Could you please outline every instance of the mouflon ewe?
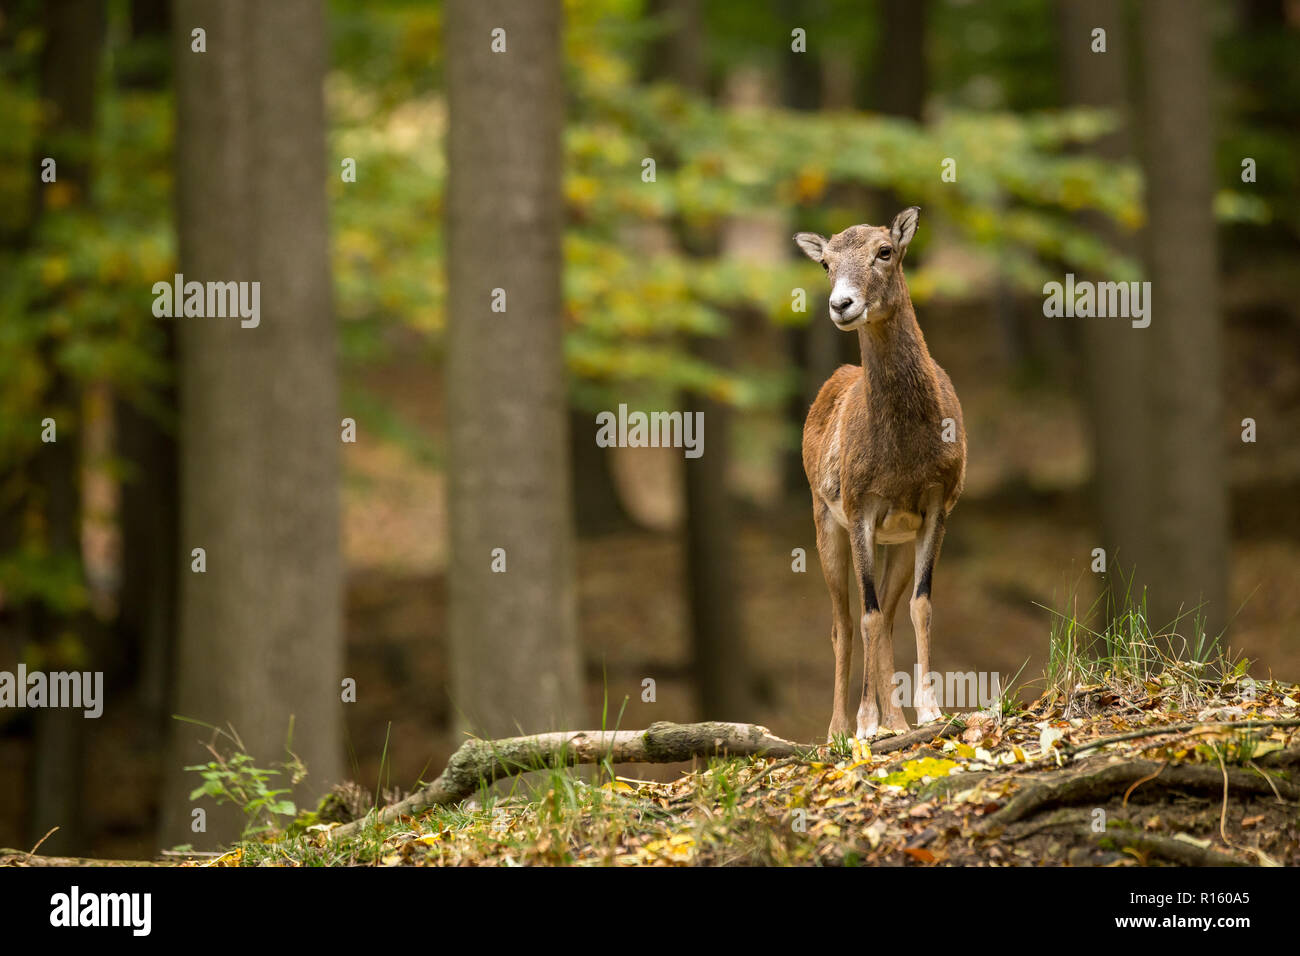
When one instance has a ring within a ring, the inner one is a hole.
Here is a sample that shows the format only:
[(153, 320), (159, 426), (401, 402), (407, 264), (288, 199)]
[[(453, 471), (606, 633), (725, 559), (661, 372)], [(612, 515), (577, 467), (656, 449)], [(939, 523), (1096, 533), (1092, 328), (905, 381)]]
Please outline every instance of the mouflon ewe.
[[(830, 318), (840, 331), (857, 331), (863, 365), (842, 365), (822, 387), (803, 426), (802, 457), (811, 490), (818, 551), (833, 606), (832, 641), (835, 659), (834, 698), (828, 737), (854, 730), (859, 738), (877, 734), (882, 721), (889, 730), (908, 729), (901, 707), (893, 700), (893, 618), (900, 597), (914, 580), (909, 606), (917, 644), (917, 678), (913, 700), (921, 723), (940, 717), (934, 686), (930, 685), (931, 580), (943, 538), (946, 518), (962, 492), (967, 454), (961, 407), (948, 375), (930, 356), (907, 289), (901, 263), (918, 226), (918, 207), (900, 211), (888, 228), (857, 224), (827, 239), (813, 232), (796, 234), (796, 244), (827, 271), (831, 283)], [(851, 573), (860, 587), (865, 677), (855, 727), (849, 723), (849, 673), (853, 636), (848, 587)]]

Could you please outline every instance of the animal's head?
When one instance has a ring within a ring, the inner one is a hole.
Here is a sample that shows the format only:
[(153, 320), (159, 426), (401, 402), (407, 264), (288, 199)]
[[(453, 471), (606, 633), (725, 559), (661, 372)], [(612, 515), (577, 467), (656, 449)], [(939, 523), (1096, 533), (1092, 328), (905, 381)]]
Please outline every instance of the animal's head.
[(903, 258), (917, 227), (919, 207), (912, 206), (898, 213), (890, 226), (854, 225), (828, 239), (815, 233), (800, 232), (794, 237), (796, 244), (814, 261), (823, 265), (831, 281), (830, 316), (837, 328), (848, 331), (891, 316), (907, 294), (901, 267)]

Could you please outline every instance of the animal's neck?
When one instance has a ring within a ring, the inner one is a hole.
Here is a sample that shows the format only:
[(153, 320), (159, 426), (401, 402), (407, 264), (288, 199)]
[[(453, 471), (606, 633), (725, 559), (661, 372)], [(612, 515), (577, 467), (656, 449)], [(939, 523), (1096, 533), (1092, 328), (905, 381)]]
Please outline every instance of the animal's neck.
[(934, 416), (938, 410), (939, 399), (930, 356), (905, 286), (900, 301), (891, 313), (858, 329), (864, 373), (873, 423), (883, 421), (905, 425)]

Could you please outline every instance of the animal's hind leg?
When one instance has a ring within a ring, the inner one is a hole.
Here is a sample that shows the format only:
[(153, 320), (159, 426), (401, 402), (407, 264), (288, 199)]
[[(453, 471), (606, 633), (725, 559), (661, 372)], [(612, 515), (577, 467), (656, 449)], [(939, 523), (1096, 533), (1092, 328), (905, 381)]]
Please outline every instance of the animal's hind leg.
[(864, 647), (863, 688), (856, 724), (856, 737), (863, 738), (874, 736), (879, 730), (879, 712), (874, 684), (876, 680), (874, 667), (885, 630), (876, 585), (875, 530), (881, 509), (878, 501), (870, 505), (850, 530), (850, 543), (855, 574), (859, 585), (862, 612), (861, 629)]
[(828, 741), (836, 734), (850, 734), (854, 730), (848, 719), (849, 695), (849, 678), (853, 640), (853, 629), (849, 599), (848, 584), (852, 561), (848, 532), (837, 523), (824, 502), (817, 498), (814, 502), (814, 517), (816, 526), (818, 551), (832, 606), (832, 628), (831, 637), (835, 661), (832, 717), (828, 732)]
[(930, 598), (932, 574), (938, 558), (944, 534), (945, 516), (942, 488), (934, 487), (928, 494), (922, 529), (917, 540), (915, 560), (915, 588), (910, 603), (910, 611), (917, 644), (917, 662), (918, 680), (915, 689), (915, 703), (918, 713), (918, 723), (924, 723), (938, 719), (940, 715), (935, 689), (929, 681), (932, 607)]
[(882, 638), (878, 643), (874, 665), (876, 678), (875, 686), (884, 725), (892, 730), (901, 731), (908, 729), (908, 724), (902, 710), (901, 701), (896, 699), (894, 684), (895, 662), (893, 636), (894, 621), (899, 602), (913, 578), (914, 544), (910, 543), (884, 546), (881, 562), (879, 590), (882, 616)]

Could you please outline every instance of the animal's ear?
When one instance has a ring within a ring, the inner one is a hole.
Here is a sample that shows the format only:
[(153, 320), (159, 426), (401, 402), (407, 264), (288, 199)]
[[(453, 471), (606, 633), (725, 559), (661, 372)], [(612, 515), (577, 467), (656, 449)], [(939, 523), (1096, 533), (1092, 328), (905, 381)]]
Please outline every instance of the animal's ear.
[(916, 232), (920, 209), (916, 206), (911, 206), (896, 215), (891, 226), (891, 238), (901, 257)]
[(794, 237), (794, 241), (807, 256), (814, 261), (820, 263), (824, 262), (824, 254), (828, 240), (819, 234), (807, 232), (799, 232)]

